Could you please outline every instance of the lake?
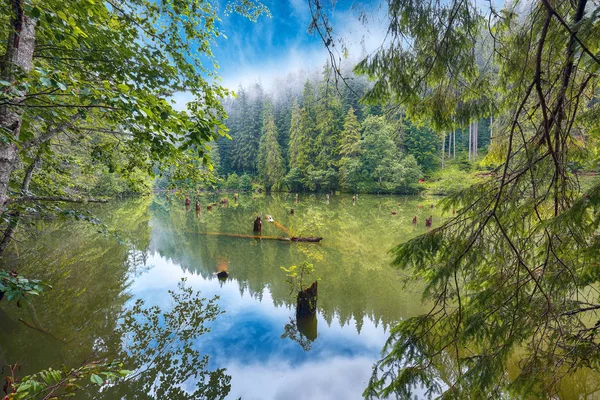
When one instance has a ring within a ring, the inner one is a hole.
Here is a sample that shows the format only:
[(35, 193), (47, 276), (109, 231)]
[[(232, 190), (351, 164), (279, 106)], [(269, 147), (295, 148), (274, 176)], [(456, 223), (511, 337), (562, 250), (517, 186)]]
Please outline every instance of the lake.
[[(237, 203), (229, 193), (229, 205), (207, 207), (226, 195), (200, 196), (200, 213), (196, 213), (193, 200), (190, 209), (186, 210), (183, 198), (158, 196), (88, 207), (108, 228), (108, 234), (99, 233), (99, 225), (74, 220), (48, 220), (25, 226), (2, 263), (4, 267), (17, 269), (21, 274), (47, 280), (54, 288), (32, 301), (33, 306), (18, 308), (3, 301), (0, 305), (0, 363), (20, 363), (25, 375), (48, 367), (77, 366), (109, 345), (121, 312), (137, 299), (165, 308), (171, 306), (167, 291), (176, 288), (181, 279), (208, 299), (219, 295), (217, 303), (224, 312), (208, 325), (212, 329), (190, 345), (209, 356), (209, 369), (223, 368), (231, 378), (230, 399), (360, 399), (392, 325), (398, 320), (428, 311), (420, 302), (420, 288), (416, 286), (403, 287), (403, 273), (390, 266), (392, 246), (426, 232), (425, 219), (432, 214), (434, 227), (442, 222), (442, 216), (438, 208), (431, 208), (434, 200), (412, 197), (361, 195), (353, 202), (351, 195), (334, 195), (327, 201), (324, 195), (300, 195), (297, 203), (293, 194), (241, 195)], [(313, 263), (319, 279), (318, 311), (316, 319), (296, 322), (295, 302), (282, 269), (305, 261)], [(254, 217), (263, 214), (263, 236), (299, 236), (318, 236), (324, 238), (319, 244), (238, 237), (234, 235), (251, 235)], [(103, 392), (103, 398), (154, 398), (156, 394), (142, 393), (134, 386), (125, 386), (116, 391)], [(228, 279), (219, 281), (215, 271), (225, 265), (229, 271)], [(266, 215), (271, 215), (277, 223), (267, 222)]]

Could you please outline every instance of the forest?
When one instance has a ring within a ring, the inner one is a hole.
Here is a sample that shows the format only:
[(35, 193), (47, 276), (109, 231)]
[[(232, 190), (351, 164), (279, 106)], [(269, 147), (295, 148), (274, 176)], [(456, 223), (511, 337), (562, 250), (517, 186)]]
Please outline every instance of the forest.
[[(597, 0), (542, 0), (509, 2), (377, 0), (356, 6), (344, 1), (172, 0), (0, 0), (0, 365), (5, 399), (106, 398), (324, 398), (593, 398), (600, 393), (600, 305), (598, 252), (600, 248), (600, 5)], [(224, 84), (219, 70), (243, 74), (267, 68), (266, 58), (279, 67), (287, 50), (301, 54), (293, 63), (321, 54), (309, 67), (270, 68), (269, 83)], [(358, 52), (353, 29), (363, 29)]]
[(389, 104), (379, 105), (363, 104), (362, 99), (371, 86), (366, 77), (354, 75), (351, 70), (345, 71), (346, 83), (337, 82), (331, 67), (328, 63), (323, 66), (322, 73), (303, 73), (278, 79), (275, 93), (266, 93), (259, 83), (249, 88), (238, 87), (235, 98), (228, 98), (224, 105), (228, 115), (226, 123), (229, 138), (223, 137), (218, 140), (212, 151), (218, 174), (224, 182), (221, 187), (238, 190), (242, 178), (246, 175), (268, 190), (283, 191), (298, 191), (414, 194), (420, 191), (418, 181), (433, 174), (442, 168), (442, 158), (446, 159), (445, 164), (453, 163), (468, 171), (471, 165), (483, 157), (490, 142), (490, 118), (483, 118), (444, 134), (407, 118), (402, 110)]

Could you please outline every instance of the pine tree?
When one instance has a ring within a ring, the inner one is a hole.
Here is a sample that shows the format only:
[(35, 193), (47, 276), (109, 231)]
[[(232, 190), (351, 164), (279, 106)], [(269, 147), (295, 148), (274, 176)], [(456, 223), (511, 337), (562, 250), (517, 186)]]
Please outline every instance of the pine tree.
[(296, 141), (297, 145), (296, 161), (295, 166), (298, 170), (306, 186), (308, 183), (307, 178), (310, 171), (314, 170), (314, 163), (319, 152), (319, 150), (316, 145), (317, 131), (316, 98), (315, 97), (314, 88), (311, 82), (307, 81), (304, 88), (303, 95), (303, 102), (300, 114), (299, 127), (299, 134)]
[(328, 63), (324, 67), (323, 72), (323, 76), (319, 86), (319, 98), (316, 109), (317, 131), (316, 144), (319, 150), (315, 164), (316, 168), (324, 171), (334, 168), (337, 164), (338, 156), (339, 138), (343, 114), (341, 101), (337, 90), (335, 86), (331, 68)]
[(360, 138), (360, 126), (354, 110), (351, 106), (346, 115), (344, 122), (344, 128), (340, 136), (340, 140), (339, 153), (342, 157), (346, 156), (350, 157), (358, 155)]
[(277, 129), (274, 118), (271, 105), (267, 103), (264, 109), (264, 113), (263, 132), (260, 144), (258, 170), (260, 179), (269, 191), (274, 185), (278, 185), (285, 175), (286, 171), (284, 162), (278, 141), (278, 136)]
[(300, 126), (301, 113), (301, 109), (297, 101), (295, 99), (292, 106), (290, 129), (289, 134), (290, 139), (289, 144), (289, 165), (290, 169), (297, 168), (298, 166), (298, 152), (302, 138)]

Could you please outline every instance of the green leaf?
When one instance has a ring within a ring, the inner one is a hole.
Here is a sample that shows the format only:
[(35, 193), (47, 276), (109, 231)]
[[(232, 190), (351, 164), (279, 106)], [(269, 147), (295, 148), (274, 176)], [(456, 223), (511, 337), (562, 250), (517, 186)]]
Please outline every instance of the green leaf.
[(31, 10), (31, 17), (37, 19), (40, 17), (42, 12), (41, 11), (38, 7), (33, 7)]
[(121, 83), (122, 84), (118, 84), (117, 87), (120, 91), (126, 93), (130, 91), (130, 89), (128, 85)]
[(103, 379), (98, 375), (96, 374), (92, 374), (90, 378), (90, 380), (91, 382), (96, 384), (100, 386), (104, 383)]

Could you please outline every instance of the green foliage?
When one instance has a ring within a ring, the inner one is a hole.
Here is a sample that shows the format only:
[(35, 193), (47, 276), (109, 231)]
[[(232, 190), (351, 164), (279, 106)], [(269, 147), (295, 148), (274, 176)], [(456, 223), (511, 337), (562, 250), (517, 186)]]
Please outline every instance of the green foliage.
[[(366, 397), (411, 397), (418, 386), (427, 387), (428, 395), (449, 398), (556, 397), (562, 379), (571, 372), (585, 368), (597, 369), (600, 364), (598, 328), (598, 284), (597, 263), (600, 189), (597, 185), (582, 195), (572, 171), (583, 164), (581, 146), (599, 128), (597, 118), (593, 123), (585, 117), (598, 112), (598, 102), (592, 100), (598, 93), (600, 63), (597, 58), (598, 6), (585, 0), (559, 3), (536, 1), (529, 4), (507, 3), (500, 9), (482, 10), (476, 2), (417, 2), (397, 0), (388, 2), (388, 42), (356, 68), (376, 80), (367, 97), (371, 101), (393, 101), (404, 106), (411, 121), (425, 122), (439, 132), (447, 132), (493, 113), (498, 122), (485, 164), (493, 168), (484, 178), (447, 196), (442, 203), (445, 211), (458, 211), (447, 223), (393, 249), (395, 266), (409, 274), (408, 282), (425, 282), (424, 301), (432, 306), (429, 313), (401, 321), (392, 331), (365, 393)], [(433, 132), (422, 132), (422, 141), (405, 142), (423, 154), (434, 150)], [(463, 176), (453, 169), (442, 179), (453, 180)], [(518, 369), (507, 373), (507, 364), (518, 361)]]
[(209, 370), (209, 357), (201, 354), (195, 345), (199, 337), (210, 332), (209, 324), (223, 312), (216, 305), (217, 298), (208, 300), (181, 281), (177, 290), (169, 291), (171, 307), (163, 309), (157, 306), (148, 306), (140, 299), (119, 314), (119, 323), (108, 337), (102, 337), (103, 344), (91, 358), (78, 367), (49, 368), (29, 376), (19, 378), (14, 367), (8, 379), (10, 393), (8, 399), (70, 397), (81, 391), (98, 391), (91, 396), (96, 399), (124, 398), (133, 393), (149, 394), (157, 398), (200, 399), (222, 399), (230, 392), (230, 378), (223, 369)]
[(35, 279), (29, 279), (20, 275), (15, 271), (7, 271), (0, 269), (0, 300), (4, 297), (6, 297), (7, 301), (16, 301), (19, 306), (22, 301), (28, 301), (28, 296), (34, 295), (37, 296), (45, 290), (52, 287), (48, 283)]
[(461, 169), (461, 164), (457, 165), (452, 165), (442, 170), (438, 171), (426, 180), (423, 186), (430, 194), (437, 195), (448, 195), (453, 194), (474, 184), (481, 181), (481, 177), (473, 173), (466, 172)]
[(316, 275), (313, 263), (306, 262), (306, 261), (297, 266), (293, 265), (288, 268), (280, 267), (286, 274), (286, 281), (290, 288), (290, 293), (296, 296), (296, 294), (309, 288), (313, 282), (319, 279)]
[(264, 129), (261, 139), (259, 154), (258, 169), (261, 180), (268, 190), (275, 186), (279, 185), (284, 176), (286, 171), (278, 140), (277, 130), (270, 105), (265, 108), (263, 129)]
[(343, 131), (341, 133), (339, 153), (342, 157), (350, 157), (358, 155), (359, 151), (360, 133), (360, 125), (357, 119), (353, 108), (350, 107), (345, 118)]
[(413, 155), (426, 173), (430, 173), (439, 168), (440, 162), (440, 155), (438, 151), (439, 144), (441, 140), (440, 136), (426, 126), (420, 127), (416, 126), (408, 120), (405, 123), (404, 143), (407, 153)]
[[(82, 0), (56, 1), (22, 2), (24, 18), (35, 19), (33, 68), (27, 74), (15, 68), (3, 68), (3, 88), (0, 92), (1, 115), (18, 110), (18, 130), (3, 125), (0, 131), (1, 151), (17, 152), (15, 157), (1, 158), (2, 170), (9, 172), (2, 176), (2, 200), (29, 197), (71, 197), (149, 192), (151, 179), (157, 171), (166, 171), (159, 183), (165, 187), (182, 186), (187, 187), (214, 186), (213, 164), (218, 164), (218, 150), (210, 143), (225, 135), (227, 130), (222, 121), (227, 117), (220, 100), (232, 93), (219, 85), (215, 71), (218, 66), (210, 48), (222, 34), (219, 29), (220, 4), (209, 1), (182, 2), (133, 0), (115, 4)], [(7, 2), (1, 11), (0, 52), (8, 52), (13, 41), (8, 40), (14, 27), (20, 26)], [(255, 19), (267, 10), (258, 0), (231, 1), (226, 9)], [(11, 220), (0, 227), (11, 234), (20, 219), (28, 216), (15, 201), (2, 204)], [(192, 98), (185, 111), (177, 111), (170, 102), (174, 93), (184, 91)], [(54, 214), (49, 207), (46, 214)]]
[[(154, 393), (160, 398), (201, 399), (220, 399), (225, 397), (230, 389), (230, 377), (224, 373), (225, 369), (208, 370), (209, 360), (208, 355), (202, 355), (194, 345), (199, 337), (210, 332), (209, 324), (222, 313), (216, 302), (219, 298), (214, 298), (208, 301), (181, 280), (176, 291), (169, 291), (172, 307), (168, 310), (162, 310), (157, 306), (146, 307), (142, 300), (138, 300), (122, 317), (122, 323), (117, 328), (115, 333), (117, 338), (121, 338), (123, 348), (119, 358), (127, 365), (136, 366), (135, 371), (126, 378), (127, 390), (142, 393)], [(115, 393), (107, 392), (106, 398), (115, 398), (119, 391), (118, 386)]]
[(235, 190), (240, 188), (240, 179), (236, 173), (234, 171), (234, 173), (228, 175), (225, 185), (227, 189)]
[[(368, 81), (357, 77), (349, 83), (353, 88), (340, 91), (334, 84), (335, 80), (333, 69), (326, 63), (321, 79), (305, 81), (301, 91), (299, 87), (294, 91), (284, 87), (269, 96), (264, 94), (260, 85), (247, 90), (240, 87), (238, 99), (225, 99), (225, 107), (231, 116), (226, 122), (232, 137), (231, 144), (219, 140), (222, 160), (226, 160), (221, 169), (228, 172), (233, 171), (239, 174), (248, 173), (255, 181), (265, 185), (266, 189), (301, 191), (331, 192), (341, 190), (355, 192), (412, 194), (418, 191), (416, 184), (422, 170), (433, 171), (439, 167), (439, 150), (441, 143), (431, 130), (414, 128), (410, 139), (405, 144), (404, 125), (410, 125), (400, 111), (390, 112), (385, 118), (382, 107), (362, 107), (357, 100), (357, 93), (364, 93), (368, 86)], [(250, 122), (256, 117), (250, 112), (254, 109), (263, 111), (257, 159), (250, 142), (256, 139), (256, 130)], [(250, 167), (253, 162), (257, 164), (258, 174)], [(415, 158), (419, 166), (412, 165)], [(384, 132), (378, 136), (372, 132)]]
[(106, 385), (117, 383), (132, 372), (123, 368), (123, 363), (102, 361), (86, 363), (77, 368), (56, 370), (51, 368), (20, 378), (15, 374), (19, 369), (17, 365), (10, 367), (11, 375), (6, 378), (7, 388), (10, 390), (5, 398), (7, 400), (12, 400), (38, 398), (49, 398), (72, 397), (76, 392), (87, 388), (92, 384), (100, 387)]
[(253, 186), (252, 185), (252, 179), (248, 174), (244, 174), (240, 179), (239, 189), (245, 191), (251, 191)]

